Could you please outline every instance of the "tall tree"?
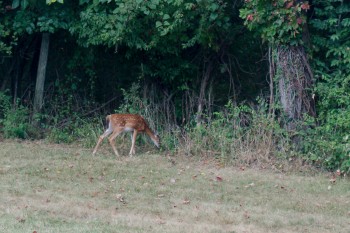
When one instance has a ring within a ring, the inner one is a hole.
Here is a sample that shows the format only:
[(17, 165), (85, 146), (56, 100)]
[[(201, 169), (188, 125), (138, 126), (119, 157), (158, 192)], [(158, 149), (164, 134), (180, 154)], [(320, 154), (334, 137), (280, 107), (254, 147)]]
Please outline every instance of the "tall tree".
[(47, 64), (49, 49), (49, 37), (50, 33), (46, 32), (42, 34), (42, 38), (40, 52), (38, 67), (37, 74), (36, 84), (35, 88), (34, 105), (34, 111), (33, 113), (34, 115), (41, 112), (41, 110), (43, 103), (44, 87), (45, 79)]
[[(11, 19), (12, 24), (10, 29), (16, 37), (22, 43), (17, 46), (16, 50), (22, 52), (14, 55), (13, 60), (16, 67), (16, 72), (14, 81), (16, 85), (14, 89), (16, 99), (17, 95), (17, 83), (21, 83), (18, 77), (26, 77), (30, 71), (32, 64), (38, 64), (36, 75), (36, 83), (34, 91), (34, 104), (33, 115), (40, 113), (43, 103), (44, 88), (49, 51), (49, 43), (50, 35), (56, 32), (57, 30), (66, 29), (69, 23), (72, 18), (73, 12), (72, 4), (59, 4), (49, 5), (57, 1), (46, 0), (46, 4), (44, 1), (13, 0), (11, 5), (6, 6), (12, 13), (7, 17)], [(34, 47), (30, 44), (40, 36), (41, 38), (41, 44), (39, 52), (39, 56), (29, 55), (31, 56), (23, 56), (22, 53), (28, 53), (28, 47), (35, 51)], [(11, 69), (2, 84), (2, 89), (4, 89), (8, 80), (11, 76)], [(39, 57), (39, 62), (32, 62), (35, 57)], [(64, 3), (60, 0), (56, 2)], [(33, 38), (28, 40), (27, 38)]]
[(241, 17), (245, 19), (245, 23), (250, 30), (254, 30), (260, 34), (264, 40), (269, 43), (270, 51), (269, 55), (270, 71), (270, 81), (275, 83), (271, 86), (271, 90), (277, 97), (278, 102), (282, 107), (283, 111), (286, 116), (286, 127), (290, 129), (295, 129), (295, 121), (303, 119), (304, 113), (315, 117), (315, 107), (311, 91), (313, 87), (314, 77), (304, 48), (307, 36), (307, 18), (305, 13), (310, 9), (308, 1), (286, 0), (276, 0), (272, 1), (262, 0), (246, 0), (244, 8), (241, 11)]

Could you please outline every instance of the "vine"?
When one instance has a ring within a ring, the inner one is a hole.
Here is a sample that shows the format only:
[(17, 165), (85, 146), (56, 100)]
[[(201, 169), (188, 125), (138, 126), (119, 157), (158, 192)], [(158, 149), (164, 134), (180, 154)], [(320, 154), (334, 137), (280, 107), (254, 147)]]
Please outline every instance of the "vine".
[(308, 1), (285, 0), (276, 0), (272, 1), (268, 0), (245, 0), (244, 6), (240, 11), (240, 17), (245, 20), (244, 24), (248, 27), (249, 30), (253, 30), (261, 34), (262, 39), (273, 44), (278, 44), (299, 45), (303, 44), (302, 38), (303, 26), (307, 22), (305, 12), (309, 10), (310, 8)]

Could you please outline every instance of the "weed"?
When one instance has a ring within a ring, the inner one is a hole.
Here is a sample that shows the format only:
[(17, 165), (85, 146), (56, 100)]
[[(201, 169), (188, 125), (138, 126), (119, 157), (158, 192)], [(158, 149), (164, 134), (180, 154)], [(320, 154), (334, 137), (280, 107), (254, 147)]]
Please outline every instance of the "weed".
[(4, 92), (0, 92), (0, 123), (3, 127), (1, 128), (3, 133), (6, 138), (21, 138), (23, 139), (28, 137), (28, 132), (30, 127), (29, 120), (29, 112), (28, 108), (22, 105), (18, 101), (13, 105), (11, 104), (9, 95), (8, 97)]

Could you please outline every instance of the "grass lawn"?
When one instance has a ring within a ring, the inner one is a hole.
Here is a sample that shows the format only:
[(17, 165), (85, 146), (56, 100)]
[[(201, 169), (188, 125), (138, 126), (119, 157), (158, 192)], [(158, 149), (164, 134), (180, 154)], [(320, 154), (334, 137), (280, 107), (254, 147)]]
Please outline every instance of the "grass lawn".
[(76, 146), (46, 144), (42, 142), (30, 142), (2, 141), (0, 145), (0, 232), (118, 232), (240, 232), (350, 232), (350, 180), (345, 177), (331, 184), (329, 174), (321, 173), (316, 175), (298, 174), (286, 174), (263, 170), (216, 166), (215, 161), (202, 160), (183, 157), (170, 157), (147, 152), (143, 154), (141, 148), (133, 158), (125, 156), (116, 159), (108, 145), (104, 144), (95, 157), (91, 156), (92, 151)]

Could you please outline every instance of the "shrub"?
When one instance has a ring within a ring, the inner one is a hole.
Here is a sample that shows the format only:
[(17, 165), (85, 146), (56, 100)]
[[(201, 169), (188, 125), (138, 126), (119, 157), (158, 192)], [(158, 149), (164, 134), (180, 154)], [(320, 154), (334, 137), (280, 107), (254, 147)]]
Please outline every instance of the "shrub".
[(276, 158), (275, 155), (286, 155), (287, 148), (291, 144), (288, 135), (269, 114), (266, 104), (261, 101), (256, 109), (243, 104), (235, 107), (230, 101), (221, 112), (215, 112), (213, 118), (209, 120), (204, 124), (197, 127), (188, 128), (186, 136), (181, 146), (186, 154), (210, 156), (215, 158), (219, 158), (225, 161), (242, 164), (263, 163), (269, 163)]
[(29, 118), (29, 112), (28, 108), (22, 105), (17, 101), (15, 105), (11, 106), (11, 98), (4, 93), (0, 91), (0, 123), (2, 127), (1, 131), (3, 132), (5, 138), (21, 138), (23, 139), (28, 137), (28, 132), (30, 127)]
[(339, 169), (345, 173), (350, 173), (350, 153), (349, 149), (350, 125), (350, 53), (349, 42), (350, 32), (349, 28), (350, 16), (350, 3), (342, 0), (327, 1), (315, 0), (313, 3), (315, 9), (310, 28), (313, 32), (314, 36), (312, 38), (313, 66), (318, 82), (314, 90), (317, 102), (318, 117), (312, 127), (308, 127), (305, 133), (305, 137), (303, 151), (305, 158), (313, 162), (317, 165), (332, 170)]
[[(152, 129), (156, 126), (160, 134), (162, 147), (171, 154), (208, 157), (220, 159), (225, 162), (250, 164), (255, 163), (269, 163), (277, 157), (287, 158), (291, 148), (290, 138), (288, 133), (280, 127), (279, 123), (269, 113), (267, 104), (261, 99), (258, 100), (258, 104), (253, 107), (243, 104), (237, 106), (230, 102), (222, 108), (208, 115), (201, 124), (197, 124), (194, 117), (184, 125), (180, 127), (172, 121), (168, 120), (167, 110), (163, 109), (167, 105), (157, 103), (148, 99), (140, 98), (139, 84), (135, 84), (128, 90), (124, 90), (124, 103), (117, 112), (128, 112), (141, 114), (147, 119)], [(161, 102), (162, 98), (157, 100)]]
[(55, 143), (81, 143), (83, 146), (90, 147), (94, 146), (99, 135), (102, 133), (103, 129), (101, 122), (103, 120), (99, 118), (88, 119), (90, 118), (83, 118), (73, 114), (72, 119), (60, 125), (58, 124), (54, 124), (49, 127), (49, 132), (47, 136), (48, 140)]

